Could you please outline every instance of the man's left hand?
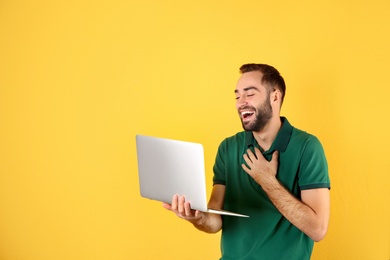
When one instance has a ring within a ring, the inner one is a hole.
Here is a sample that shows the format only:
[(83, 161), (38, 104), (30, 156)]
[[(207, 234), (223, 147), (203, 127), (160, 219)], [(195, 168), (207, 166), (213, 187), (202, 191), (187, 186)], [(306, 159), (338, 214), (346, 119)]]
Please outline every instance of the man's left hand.
[(242, 168), (260, 185), (263, 187), (265, 185), (266, 187), (269, 182), (275, 181), (278, 167), (278, 162), (279, 152), (275, 151), (272, 155), (271, 161), (267, 161), (261, 152), (258, 148), (254, 148), (255, 152), (254, 154), (249, 148), (244, 156), (243, 155), (246, 165), (242, 163)]

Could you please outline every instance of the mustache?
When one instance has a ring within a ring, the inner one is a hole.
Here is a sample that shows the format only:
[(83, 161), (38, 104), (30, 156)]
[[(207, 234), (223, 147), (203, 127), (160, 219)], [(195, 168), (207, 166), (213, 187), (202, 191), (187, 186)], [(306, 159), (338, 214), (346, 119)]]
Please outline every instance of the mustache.
[(246, 105), (246, 106), (239, 107), (238, 110), (239, 111), (251, 109), (249, 110), (256, 110), (256, 108), (255, 107)]

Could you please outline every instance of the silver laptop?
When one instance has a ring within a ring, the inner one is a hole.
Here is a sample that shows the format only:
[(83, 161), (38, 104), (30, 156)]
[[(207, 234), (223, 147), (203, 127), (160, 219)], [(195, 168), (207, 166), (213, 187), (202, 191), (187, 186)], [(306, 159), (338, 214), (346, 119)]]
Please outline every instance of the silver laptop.
[(136, 141), (140, 192), (142, 197), (168, 203), (172, 203), (172, 197), (176, 194), (185, 196), (186, 200), (190, 202), (191, 208), (197, 210), (216, 214), (245, 217), (249, 216), (222, 210), (207, 209), (207, 205), (204, 158), (204, 150), (201, 144), (142, 135), (136, 135)]

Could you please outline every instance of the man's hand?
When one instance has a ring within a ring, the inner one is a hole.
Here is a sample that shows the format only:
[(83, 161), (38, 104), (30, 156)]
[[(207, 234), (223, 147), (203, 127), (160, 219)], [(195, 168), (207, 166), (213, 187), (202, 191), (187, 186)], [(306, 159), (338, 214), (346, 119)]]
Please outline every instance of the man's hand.
[(164, 203), (162, 204), (164, 208), (173, 212), (179, 217), (188, 221), (195, 225), (201, 225), (204, 219), (205, 215), (203, 212), (196, 210), (192, 210), (188, 201), (185, 201), (185, 197), (183, 196), (174, 195), (172, 199), (172, 204)]
[(273, 153), (271, 161), (269, 162), (265, 159), (261, 152), (258, 148), (254, 148), (255, 150), (255, 155), (249, 148), (244, 156), (243, 155), (246, 165), (242, 163), (242, 168), (260, 185), (264, 188), (270, 183), (273, 181), (275, 181), (278, 167), (278, 160), (279, 154), (277, 150)]
[[(194, 225), (198, 229), (207, 233), (216, 233), (221, 230), (222, 226), (222, 220), (221, 216), (216, 214), (206, 213), (196, 210), (192, 210), (189, 202), (185, 201), (185, 197), (183, 196), (174, 195), (172, 199), (172, 204), (166, 203), (162, 204), (164, 208), (173, 212), (179, 217), (188, 221)], [(214, 185), (209, 203), (209, 207), (217, 209), (221, 209), (223, 205), (223, 202), (225, 190), (225, 186), (218, 184)]]

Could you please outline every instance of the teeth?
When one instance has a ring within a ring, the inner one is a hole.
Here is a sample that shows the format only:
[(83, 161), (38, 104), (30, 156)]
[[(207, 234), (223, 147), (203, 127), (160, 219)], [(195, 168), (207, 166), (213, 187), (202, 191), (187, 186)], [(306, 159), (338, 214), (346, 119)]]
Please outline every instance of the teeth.
[(253, 112), (249, 111), (245, 111), (241, 112), (241, 115), (244, 116), (249, 114), (253, 114)]

